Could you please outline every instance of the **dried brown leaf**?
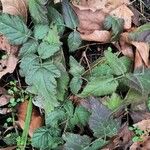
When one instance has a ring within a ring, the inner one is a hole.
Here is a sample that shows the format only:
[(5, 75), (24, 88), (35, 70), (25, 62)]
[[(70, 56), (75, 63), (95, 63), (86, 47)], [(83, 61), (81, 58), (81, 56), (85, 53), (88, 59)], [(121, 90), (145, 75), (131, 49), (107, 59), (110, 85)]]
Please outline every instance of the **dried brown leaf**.
[(110, 42), (111, 36), (110, 32), (105, 30), (100, 30), (102, 31), (96, 30), (92, 33), (90, 34), (80, 34), (80, 35), (83, 40), (90, 41), (94, 41), (103, 43), (107, 43)]
[[(35, 130), (36, 129), (42, 126), (43, 122), (43, 118), (41, 116), (39, 112), (36, 108), (37, 107), (33, 107), (32, 111), (32, 115), (30, 124), (29, 133), (30, 137), (32, 137), (33, 133)], [(23, 129), (24, 128), (26, 113), (27, 111), (28, 101), (25, 101), (19, 105), (18, 110), (18, 122), (19, 126)]]
[(11, 96), (9, 95), (2, 95), (0, 98), (0, 107), (5, 105), (9, 103)]
[(110, 12), (110, 15), (115, 16), (124, 20), (124, 29), (130, 29), (131, 27), (132, 22), (132, 18), (134, 15), (132, 11), (124, 4), (118, 7), (114, 10)]
[(0, 150), (15, 150), (16, 148), (16, 146), (10, 146), (12, 147), (0, 148)]
[(9, 113), (13, 111), (12, 110), (11, 108), (0, 108), (0, 114), (4, 115)]
[(4, 13), (8, 13), (14, 15), (19, 15), (25, 19), (26, 21), (27, 19), (27, 0), (1, 0), (2, 6), (3, 7), (3, 11)]
[(2, 76), (8, 73), (11, 73), (15, 70), (18, 60), (13, 54), (8, 55), (8, 57), (6, 60), (2, 60), (0, 61), (1, 65), (0, 74), (0, 78), (2, 78)]

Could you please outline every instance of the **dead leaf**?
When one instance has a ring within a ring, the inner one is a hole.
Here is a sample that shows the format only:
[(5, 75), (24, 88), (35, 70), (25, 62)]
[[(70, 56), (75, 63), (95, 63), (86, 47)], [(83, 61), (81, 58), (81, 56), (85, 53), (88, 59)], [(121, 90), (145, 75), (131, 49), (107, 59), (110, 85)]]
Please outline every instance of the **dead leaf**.
[(4, 13), (8, 13), (14, 15), (18, 15), (24, 18), (26, 22), (27, 20), (27, 0), (1, 0), (3, 11)]
[(89, 9), (93, 11), (93, 12), (97, 10), (102, 10), (102, 11), (107, 13), (111, 11), (119, 6), (123, 4), (129, 4), (129, 0), (84, 0), (76, 1), (78, 0), (73, 0), (73, 4), (81, 10), (87, 10)]
[(83, 40), (90, 41), (94, 41), (103, 43), (107, 43), (110, 42), (111, 36), (110, 32), (105, 30), (100, 30), (102, 31), (96, 30), (92, 33), (90, 34), (80, 34), (80, 35)]
[(15, 150), (16, 148), (16, 146), (10, 146), (12, 147), (0, 148), (0, 150)]
[(1, 66), (2, 71), (1, 69), (0, 72), (0, 78), (2, 78), (2, 76), (8, 73), (11, 73), (15, 70), (18, 60), (13, 54), (10, 54), (7, 59), (8, 60), (0, 60)]
[[(32, 137), (33, 133), (35, 130), (36, 129), (42, 126), (43, 122), (43, 119), (40, 114), (39, 111), (37, 111), (36, 107), (33, 107), (32, 111), (32, 115), (30, 124), (29, 133), (30, 137)], [(28, 103), (27, 99), (26, 101), (25, 101), (19, 105), (18, 110), (18, 120), (17, 122), (22, 129), (24, 128), (25, 118), (26, 118), (26, 114)]]
[(0, 114), (4, 115), (9, 113), (13, 111), (12, 110), (11, 108), (0, 108)]
[(10, 100), (11, 96), (9, 95), (2, 95), (0, 98), (0, 107), (8, 104)]
[(110, 12), (110, 15), (115, 16), (124, 20), (124, 29), (126, 29), (126, 30), (131, 28), (132, 21), (132, 17), (134, 16), (133, 12), (124, 4), (118, 7), (114, 10)]
[(138, 69), (139, 68), (144, 67), (144, 64), (141, 57), (139, 52), (137, 50), (135, 53), (134, 65), (134, 69)]

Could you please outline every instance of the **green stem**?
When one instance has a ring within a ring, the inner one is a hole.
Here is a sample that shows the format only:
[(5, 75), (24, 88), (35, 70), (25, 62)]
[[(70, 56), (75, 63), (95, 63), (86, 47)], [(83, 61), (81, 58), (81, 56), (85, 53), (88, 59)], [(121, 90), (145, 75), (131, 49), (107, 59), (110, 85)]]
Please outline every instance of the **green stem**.
[(31, 118), (32, 112), (32, 97), (30, 97), (28, 104), (26, 116), (25, 121), (24, 127), (21, 139), (19, 142), (19, 146), (17, 143), (18, 149), (19, 150), (25, 150), (26, 145), (28, 136), (28, 133), (30, 125)]

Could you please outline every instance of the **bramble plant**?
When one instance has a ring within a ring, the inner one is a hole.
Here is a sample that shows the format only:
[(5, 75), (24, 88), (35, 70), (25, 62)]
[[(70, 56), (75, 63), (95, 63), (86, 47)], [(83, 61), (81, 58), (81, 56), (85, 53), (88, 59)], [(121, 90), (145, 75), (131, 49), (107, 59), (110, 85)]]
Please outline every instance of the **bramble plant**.
[[(111, 114), (112, 112), (122, 106), (126, 107), (126, 105), (133, 103), (136, 101), (140, 100), (140, 96), (147, 96), (150, 92), (150, 68), (141, 68), (133, 70), (133, 60), (119, 53), (115, 53), (113, 49), (109, 47), (105, 50), (103, 56), (92, 62), (89, 68), (81, 61), (80, 63), (78, 57), (74, 57), (74, 52), (81, 48), (83, 42), (77, 29), (79, 21), (75, 13), (67, 0), (64, 0), (57, 5), (46, 0), (29, 0), (28, 3), (30, 16), (33, 23), (30, 27), (26, 25), (24, 21), (20, 16), (16, 16), (4, 13), (0, 13), (0, 33), (7, 37), (10, 43), (14, 45), (21, 45), (19, 52), (20, 66), (19, 75), (24, 78), (27, 86), (25, 90), (17, 88), (16, 81), (10, 82), (10, 89), (8, 89), (8, 93), (13, 96), (10, 100), (9, 107), (13, 108), (19, 103), (27, 99), (29, 103), (26, 116), (24, 129), (22, 135), (17, 138), (17, 149), (25, 150), (32, 112), (32, 103), (44, 111), (45, 115), (45, 125), (39, 128), (35, 131), (31, 140), (31, 145), (35, 148), (42, 150), (49, 149), (61, 149), (62, 147), (66, 150), (95, 150), (100, 149), (110, 141), (107, 140), (116, 135), (121, 123), (119, 119), (114, 118)], [(108, 15), (104, 20), (104, 27), (107, 31), (111, 31), (111, 41), (118, 41), (123, 30), (124, 23), (123, 19)], [(86, 101), (86, 105), (74, 104), (68, 97), (70, 93), (80, 98), (87, 99), (90, 97), (90, 101)], [(132, 141), (141, 141), (140, 137), (144, 132), (134, 126), (129, 129), (135, 132), (135, 136)], [(108, 100), (102, 103), (93, 97), (102, 97), (107, 96)], [(11, 122), (13, 118), (8, 118), (6, 122)], [(77, 128), (81, 132), (75, 132)], [(89, 133), (88, 133), (83, 129), (88, 129)], [(134, 33), (131, 37), (136, 38)], [(123, 98), (122, 93), (126, 93)], [(61, 9), (59, 9), (60, 5), (61, 3)]]

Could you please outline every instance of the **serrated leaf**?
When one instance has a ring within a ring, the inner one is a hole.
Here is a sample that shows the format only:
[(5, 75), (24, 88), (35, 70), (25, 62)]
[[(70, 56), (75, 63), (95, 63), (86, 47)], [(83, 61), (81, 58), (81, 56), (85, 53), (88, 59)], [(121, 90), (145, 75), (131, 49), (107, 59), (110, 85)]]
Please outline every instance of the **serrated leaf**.
[(34, 28), (34, 37), (37, 39), (43, 39), (47, 34), (49, 30), (49, 26), (47, 25), (40, 24), (36, 24)]
[(69, 51), (72, 52), (76, 51), (78, 49), (82, 42), (80, 35), (77, 31), (73, 31), (75, 32), (71, 32), (68, 37), (68, 41)]
[(64, 108), (66, 112), (66, 114), (69, 118), (73, 117), (74, 109), (74, 107), (71, 101), (67, 101), (64, 106)]
[(80, 76), (84, 71), (84, 67), (79, 64), (71, 55), (69, 61), (70, 59), (70, 71), (69, 72), (74, 76)]
[(142, 94), (146, 94), (145, 93), (149, 94), (150, 92), (150, 77), (149, 79), (150, 75), (150, 69), (144, 68), (146, 69), (138, 70), (137, 70), (133, 73), (126, 74), (125, 78), (124, 79), (124, 84), (125, 84), (134, 89), (138, 91)]
[(81, 86), (83, 82), (81, 78), (82, 77), (73, 77), (70, 82), (70, 89), (73, 94), (77, 94), (81, 88)]
[(75, 29), (78, 25), (78, 21), (77, 17), (75, 13), (70, 5), (68, 0), (63, 0), (62, 5), (63, 15), (65, 22), (66, 26), (72, 29)]
[(121, 75), (127, 72), (127, 68), (123, 62), (120, 60), (122, 59), (120, 59), (114, 54), (109, 50), (107, 52), (106, 50), (104, 54), (107, 61), (112, 70), (115, 75)]
[(119, 38), (120, 35), (123, 31), (124, 20), (116, 17), (111, 16), (107, 16), (105, 19), (104, 23), (104, 27), (108, 30), (112, 29), (112, 36), (111, 40), (113, 41)]
[(95, 77), (91, 78), (91, 79), (87, 84), (83, 90), (81, 94), (77, 95), (81, 97), (96, 96), (101, 96), (110, 94), (114, 92), (115, 92), (118, 85), (118, 81), (113, 78), (113, 76), (109, 75), (110, 76), (105, 76)]
[(39, 46), (37, 51), (38, 51), (39, 56), (43, 59), (44, 59), (48, 58), (52, 56), (57, 52), (60, 50), (60, 44), (55, 43), (57, 44), (53, 43), (55, 44), (50, 44), (47, 42), (42, 42)]
[(88, 136), (84, 135), (83, 136), (76, 134), (71, 133), (67, 133), (63, 135), (63, 138), (66, 142), (64, 146), (64, 150), (82, 150), (88, 146), (90, 144), (91, 140)]
[(114, 93), (113, 93), (110, 98), (107, 99), (104, 103), (105, 107), (106, 106), (111, 110), (115, 110), (120, 107), (123, 102), (121, 98), (118, 94)]
[[(25, 80), (28, 85), (32, 87), (33, 85), (37, 91), (39, 92), (37, 92), (40, 97), (42, 97), (44, 102), (43, 101), (44, 108), (46, 112), (47, 113), (53, 110), (54, 108), (54, 107), (58, 106), (59, 102), (58, 104), (56, 93), (57, 94), (56, 88), (57, 86), (56, 78), (59, 78), (60, 76), (60, 72), (56, 66), (51, 62), (50, 61), (42, 63), (40, 63), (40, 60), (38, 56), (29, 54), (31, 55), (27, 56), (21, 60), (21, 64), (20, 65), (21, 69), (25, 76)], [(27, 61), (30, 62), (26, 64)], [(31, 61), (31, 64), (28, 64), (30, 63)]]
[(11, 44), (20, 45), (26, 42), (30, 36), (31, 34), (31, 32), (27, 27), (23, 21), (19, 16), (15, 16), (7, 14), (2, 13), (0, 16), (0, 34), (2, 34), (6, 36), (7, 38), (11, 43)]
[(147, 23), (139, 27), (134, 31), (136, 32), (132, 32), (129, 34), (129, 38), (136, 41), (149, 42), (150, 44), (150, 23)]
[(61, 36), (62, 35), (65, 29), (65, 24), (64, 23), (63, 16), (54, 8), (50, 6), (48, 8), (48, 17), (50, 21), (54, 23), (57, 27), (58, 32)]
[(104, 137), (108, 136), (109, 137), (113, 136), (117, 133), (119, 126), (119, 121), (114, 119), (110, 116), (111, 112), (109, 109), (108, 109), (102, 104), (97, 100), (95, 99), (91, 99), (90, 102), (91, 109), (91, 113), (92, 113), (89, 119), (89, 122), (90, 130), (91, 128), (94, 133), (94, 136), (98, 138), (100, 137)]
[(31, 143), (33, 147), (38, 148), (41, 150), (50, 149), (58, 148), (57, 147), (58, 145), (63, 143), (62, 139), (60, 138), (61, 134), (59, 129), (57, 128), (51, 128), (49, 129), (45, 127), (40, 127), (42, 128), (39, 128), (35, 131), (31, 140)]
[(71, 118), (70, 119), (69, 123), (71, 128), (72, 128), (76, 125), (81, 125), (85, 126), (87, 123), (89, 119), (90, 113), (86, 110), (87, 109), (81, 106), (77, 106), (79, 107), (76, 107), (73, 117)]
[(30, 39), (32, 40), (30, 40), (24, 44), (23, 45), (20, 50), (19, 53), (19, 57), (24, 57), (24, 56), (29, 54), (34, 53), (37, 51), (38, 46), (38, 42), (34, 40)]
[(65, 95), (67, 91), (68, 87), (69, 77), (67, 72), (65, 68), (62, 64), (58, 63), (60, 64), (57, 64), (57, 66), (59, 69), (61, 74), (60, 78), (57, 79), (57, 85), (60, 85), (58, 86), (57, 87), (57, 96), (58, 100), (63, 101), (65, 99)]
[(47, 13), (47, 9), (45, 5), (47, 2), (47, 0), (28, 0), (29, 10), (31, 15), (35, 21), (36, 23), (47, 24), (48, 22)]
[(65, 117), (65, 112), (62, 110), (57, 109), (53, 111), (48, 114), (46, 118), (46, 126), (57, 127), (58, 127), (59, 120), (60, 121), (61, 121), (65, 120), (66, 116)]

